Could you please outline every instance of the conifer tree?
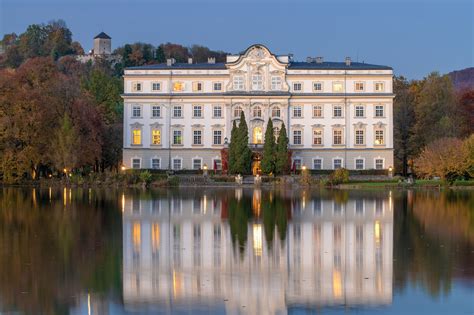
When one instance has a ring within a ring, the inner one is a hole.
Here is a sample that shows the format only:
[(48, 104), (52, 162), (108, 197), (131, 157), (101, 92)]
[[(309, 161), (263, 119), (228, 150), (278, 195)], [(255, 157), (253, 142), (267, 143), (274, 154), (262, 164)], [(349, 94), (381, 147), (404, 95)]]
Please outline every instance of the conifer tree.
[(237, 143), (235, 155), (236, 155), (236, 167), (235, 172), (237, 173), (246, 174), (250, 173), (251, 165), (251, 159), (252, 153), (248, 145), (249, 138), (248, 133), (248, 127), (245, 118), (244, 112), (242, 110), (241, 114), (239, 126), (237, 134)]
[(261, 163), (261, 168), (264, 173), (269, 174), (275, 172), (275, 167), (276, 157), (275, 155), (276, 151), (276, 147), (275, 140), (273, 132), (273, 124), (271, 118), (269, 118), (266, 129), (263, 150), (263, 157)]
[(286, 131), (285, 124), (283, 123), (279, 134), (276, 149), (276, 157), (275, 170), (277, 174), (283, 174), (287, 172), (288, 172), (289, 167), (288, 162), (288, 144), (289, 142)]
[(236, 166), (236, 162), (237, 158), (236, 153), (236, 148), (238, 141), (238, 128), (236, 124), (236, 123), (235, 119), (233, 122), (233, 126), (231, 132), (231, 140), (229, 146), (229, 158), (228, 165), (229, 173), (233, 174), (234, 172), (235, 174)]

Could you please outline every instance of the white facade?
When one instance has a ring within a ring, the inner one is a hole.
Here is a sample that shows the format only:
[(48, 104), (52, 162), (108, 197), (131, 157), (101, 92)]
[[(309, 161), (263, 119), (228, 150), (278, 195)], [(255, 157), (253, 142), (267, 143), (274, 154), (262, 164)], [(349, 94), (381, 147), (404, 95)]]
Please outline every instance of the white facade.
[(213, 63), (198, 64), (192, 63), (182, 64), (172, 63), (126, 68), (124, 76), (124, 143), (123, 164), (129, 168), (193, 169), (198, 167), (197, 159), (212, 168), (220, 161), (220, 155), (226, 139), (230, 142), (230, 134), (233, 121), (239, 119), (240, 110), (244, 111), (249, 129), (249, 144), (256, 152), (261, 149), (268, 119), (272, 118), (274, 126), (279, 129), (284, 122), (290, 141), (290, 149), (297, 166), (305, 165), (309, 168), (333, 169), (340, 166), (350, 169), (386, 169), (393, 165), (392, 78), (393, 72), (390, 67), (351, 62), (325, 62), (318, 58), (309, 62), (293, 62), (289, 56), (275, 56), (263, 45), (253, 45), (247, 49), (243, 55), (227, 56), (227, 63)]
[[(393, 208), (391, 196), (351, 200), (342, 204), (330, 199), (297, 197), (292, 201), (286, 234), (281, 240), (275, 227), (272, 247), (268, 247), (263, 220), (256, 214), (247, 224), (247, 238), (242, 252), (233, 244), (228, 220), (223, 212), (224, 202), (211, 193), (205, 192), (190, 198), (165, 198), (145, 199), (123, 196), (123, 297), (126, 310), (145, 305), (157, 307), (161, 310), (171, 311), (188, 304), (213, 306), (223, 308), (229, 313), (240, 313), (243, 305), (247, 314), (285, 314), (288, 308), (303, 305), (318, 307), (337, 305), (355, 306), (388, 305), (392, 303), (393, 245)], [(253, 206), (260, 204), (261, 190), (253, 190)]]

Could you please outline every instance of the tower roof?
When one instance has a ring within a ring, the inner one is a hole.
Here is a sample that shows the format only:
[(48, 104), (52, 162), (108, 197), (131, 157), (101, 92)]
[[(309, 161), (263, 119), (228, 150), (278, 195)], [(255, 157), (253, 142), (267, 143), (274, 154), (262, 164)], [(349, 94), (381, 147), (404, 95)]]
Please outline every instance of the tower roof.
[(111, 37), (106, 34), (107, 33), (102, 32), (100, 33), (96, 36), (95, 35), (94, 39), (100, 38), (101, 39), (111, 39)]

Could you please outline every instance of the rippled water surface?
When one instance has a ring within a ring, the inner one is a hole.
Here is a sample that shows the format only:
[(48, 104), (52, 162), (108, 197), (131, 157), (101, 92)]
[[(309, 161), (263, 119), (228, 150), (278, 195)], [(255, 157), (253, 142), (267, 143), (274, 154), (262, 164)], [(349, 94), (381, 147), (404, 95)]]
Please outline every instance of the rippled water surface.
[(307, 314), (474, 314), (474, 193), (467, 191), (304, 191), (245, 189), (180, 189), (151, 191), (68, 189), (27, 189), (5, 188), (0, 190), (0, 313), (13, 314), (153, 314), (157, 313), (218, 314)]

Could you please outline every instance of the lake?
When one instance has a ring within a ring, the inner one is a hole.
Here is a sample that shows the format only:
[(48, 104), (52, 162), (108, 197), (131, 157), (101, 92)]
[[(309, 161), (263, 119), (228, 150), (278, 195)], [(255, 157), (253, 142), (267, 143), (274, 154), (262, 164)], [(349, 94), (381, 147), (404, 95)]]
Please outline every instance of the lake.
[(157, 190), (41, 189), (1, 188), (0, 193), (0, 314), (210, 314), (307, 314), (474, 314), (474, 192), (429, 190), (389, 191), (270, 190), (247, 188), (183, 188)]

